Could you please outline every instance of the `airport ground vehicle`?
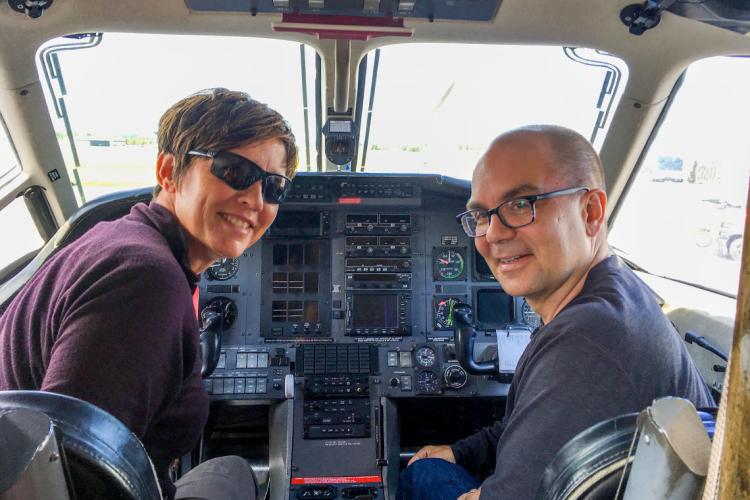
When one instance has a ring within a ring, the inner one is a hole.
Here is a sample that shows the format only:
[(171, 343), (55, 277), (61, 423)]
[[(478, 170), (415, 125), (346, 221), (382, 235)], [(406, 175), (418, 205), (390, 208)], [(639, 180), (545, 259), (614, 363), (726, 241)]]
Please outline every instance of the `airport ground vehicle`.
[[(93, 0), (56, 0), (35, 19), (0, 4), (0, 113), (6, 130), (0, 166), (0, 226), (11, 242), (4, 244), (3, 282), (20, 271), (84, 201), (110, 190), (141, 187), (134, 199), (146, 199), (152, 175), (151, 125), (166, 106), (188, 92), (215, 85), (246, 88), (290, 116), (305, 153), (294, 195), (263, 242), (238, 260), (218, 262), (200, 282), (200, 309), (226, 299), (237, 305), (236, 319), (223, 333), (223, 355), (207, 386), (213, 400), (211, 425), (199, 453), (205, 457), (229, 451), (245, 454), (261, 471), (281, 462), (284, 472), (269, 474), (273, 498), (290, 497), (325, 476), (355, 478), (350, 486), (330, 486), (338, 494), (392, 491), (397, 465), (423, 443), (450, 441), (501, 415), (508, 384), (465, 373), (457, 361), (448, 314), (454, 300), (470, 301), (487, 336), (479, 350), (492, 348), (496, 330), (537, 321), (522, 299), (504, 296), (452, 219), (467, 200), (469, 170), (492, 136), (515, 125), (545, 121), (572, 126), (592, 138), (606, 164), (613, 230), (611, 242), (642, 270), (640, 275), (663, 298), (664, 308), (682, 334), (693, 329), (728, 351), (736, 312), (740, 262), (714, 261), (692, 243), (694, 213), (704, 195), (702, 184), (646, 182), (637, 175), (654, 142), (666, 149), (704, 144), (728, 168), (721, 179), (746, 193), (748, 156), (742, 149), (749, 61), (750, 47), (746, 17), (715, 1), (714, 17), (680, 2), (655, 26), (637, 36), (620, 18), (629, 2), (516, 0), (500, 2), (449, 1), (429, 3), (365, 1), (355, 8), (290, 2), (122, 1), (105, 6)], [(355, 422), (317, 422), (313, 412), (334, 402), (350, 404)], [(710, 353), (691, 351), (709, 383), (720, 392), (724, 378)], [(357, 144), (340, 170), (325, 157), (326, 140), (334, 154)], [(346, 360), (346, 367), (318, 367), (317, 360)], [(350, 386), (357, 397), (327, 397)], [(391, 316), (368, 316), (374, 305)], [(49, 40), (87, 32), (79, 39)], [(465, 418), (448, 418), (445, 407)]]

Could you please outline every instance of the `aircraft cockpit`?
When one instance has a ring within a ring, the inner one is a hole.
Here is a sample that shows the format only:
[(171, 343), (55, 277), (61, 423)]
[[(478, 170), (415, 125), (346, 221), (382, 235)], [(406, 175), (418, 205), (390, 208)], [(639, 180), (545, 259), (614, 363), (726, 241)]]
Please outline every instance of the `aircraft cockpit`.
[[(458, 219), (472, 195), (472, 171), (492, 140), (501, 132), (528, 124), (557, 123), (583, 135), (603, 160), (610, 248), (648, 287), (682, 339), (716, 401), (726, 406), (732, 358), (747, 361), (746, 334), (746, 260), (742, 253), (750, 171), (745, 136), (750, 78), (748, 2), (726, 0), (618, 2), (581, 0), (560, 5), (546, 0), (333, 0), (127, 0), (104, 6), (94, 0), (20, 0), (0, 3), (0, 225), (9, 243), (0, 247), (0, 313), (45, 262), (100, 221), (117, 219), (152, 196), (159, 115), (177, 100), (199, 90), (220, 87), (243, 90), (280, 112), (295, 135), (300, 157), (291, 188), (265, 234), (239, 256), (218, 259), (201, 273), (192, 299), (200, 335), (203, 388), (210, 402), (208, 421), (195, 448), (172, 463), (173, 480), (213, 457), (238, 454), (252, 466), (262, 499), (395, 499), (401, 473), (421, 447), (455, 442), (503, 418), (516, 365), (543, 319), (524, 297), (507, 294)], [(632, 455), (634, 434), (617, 434), (617, 452)], [(107, 420), (94, 410), (63, 407), (89, 422)], [(5, 401), (0, 390), (0, 438), (8, 429), (2, 421)], [(47, 415), (68, 433), (59, 409)], [(715, 438), (712, 462), (727, 453)], [(636, 416), (612, 424), (632, 431)], [(728, 423), (748, 420), (746, 407)], [(611, 469), (630, 467), (631, 455)], [(147, 456), (137, 464), (148, 471)]]

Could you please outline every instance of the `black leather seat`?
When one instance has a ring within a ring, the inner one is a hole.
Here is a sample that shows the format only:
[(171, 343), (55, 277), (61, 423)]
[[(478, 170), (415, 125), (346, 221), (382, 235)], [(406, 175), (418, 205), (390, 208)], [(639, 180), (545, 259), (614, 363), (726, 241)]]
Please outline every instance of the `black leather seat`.
[[(631, 413), (601, 422), (580, 433), (563, 446), (545, 470), (536, 496), (537, 500), (610, 500), (615, 499), (622, 479), (621, 496), (624, 492), (634, 455), (629, 453), (634, 434), (636, 430), (638, 413)], [(710, 438), (714, 435), (716, 408), (708, 412), (699, 410), (698, 414)]]
[(0, 391), (0, 415), (21, 408), (37, 411), (47, 416), (53, 422), (59, 445), (63, 452), (64, 467), (68, 474), (68, 488), (75, 493), (71, 498), (89, 499), (156, 500), (162, 499), (154, 469), (144, 448), (136, 436), (123, 424), (110, 414), (91, 404), (69, 396), (39, 391)]

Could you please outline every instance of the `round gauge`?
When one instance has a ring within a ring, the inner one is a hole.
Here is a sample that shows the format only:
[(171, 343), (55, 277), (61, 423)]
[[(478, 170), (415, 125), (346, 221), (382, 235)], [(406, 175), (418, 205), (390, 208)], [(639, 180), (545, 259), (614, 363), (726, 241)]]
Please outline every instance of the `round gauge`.
[[(215, 322), (214, 324), (225, 330), (231, 327), (237, 319), (238, 309), (235, 303), (231, 299), (224, 297), (216, 297), (207, 302), (201, 310), (200, 314), (201, 328), (206, 328), (210, 323)], [(212, 320), (217, 314), (219, 317)]]
[(422, 346), (416, 350), (415, 355), (416, 361), (418, 365), (425, 368), (430, 367), (434, 365), (436, 361), (436, 353), (434, 349), (428, 346)]
[(434, 394), (440, 392), (440, 385), (438, 377), (433, 371), (428, 370), (420, 371), (417, 377), (417, 389), (419, 393)]
[(531, 307), (524, 298), (522, 306), (522, 315), (524, 322), (534, 328), (538, 328), (542, 323), (541, 318)]
[(462, 300), (455, 297), (442, 297), (436, 299), (434, 310), (435, 326), (436, 330), (449, 330), (453, 328), (453, 322), (452, 315), (454, 306)]
[(221, 258), (213, 263), (207, 270), (207, 274), (209, 279), (221, 281), (227, 280), (235, 276), (239, 268), (239, 259), (235, 258)]
[(458, 364), (454, 364), (446, 367), (443, 373), (443, 378), (447, 387), (453, 389), (459, 389), (465, 386), (468, 380), (467, 372)]
[(443, 249), (434, 257), (434, 275), (437, 280), (455, 280), (463, 277), (465, 266), (465, 261), (464, 257), (458, 250), (452, 249)]

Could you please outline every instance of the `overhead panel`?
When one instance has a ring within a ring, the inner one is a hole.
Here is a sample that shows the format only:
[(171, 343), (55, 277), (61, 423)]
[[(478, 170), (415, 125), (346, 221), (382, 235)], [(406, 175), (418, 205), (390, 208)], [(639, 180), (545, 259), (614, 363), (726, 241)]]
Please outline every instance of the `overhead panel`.
[(265, 13), (300, 14), (340, 16), (390, 17), (417, 18), (437, 20), (489, 21), (493, 19), (502, 0), (361, 0), (354, 2), (347, 0), (186, 0), (186, 4), (194, 12), (242, 12), (254, 14)]

